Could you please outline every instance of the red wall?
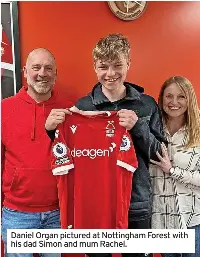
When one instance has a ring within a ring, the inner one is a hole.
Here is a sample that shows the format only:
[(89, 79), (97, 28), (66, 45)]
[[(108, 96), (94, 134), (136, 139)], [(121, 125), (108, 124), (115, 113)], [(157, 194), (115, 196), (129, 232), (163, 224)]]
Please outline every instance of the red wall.
[(119, 19), (113, 15), (106, 2), (19, 2), (19, 21), (20, 35), (21, 57), (22, 65), (25, 63), (26, 57), (29, 51), (36, 47), (45, 47), (51, 50), (55, 54), (58, 68), (58, 81), (57, 85), (60, 91), (66, 95), (70, 100), (75, 100), (88, 92), (97, 80), (94, 72), (91, 52), (93, 47), (99, 38), (111, 33), (118, 32), (125, 34), (129, 39), (132, 46), (132, 65), (129, 71), (128, 80), (139, 84), (145, 87), (147, 93), (151, 94), (157, 99), (159, 89), (164, 80), (171, 76), (176, 74), (188, 77), (194, 84), (198, 97), (200, 99), (199, 80), (200, 46), (200, 2), (149, 2), (146, 10), (142, 16), (136, 20), (127, 22)]

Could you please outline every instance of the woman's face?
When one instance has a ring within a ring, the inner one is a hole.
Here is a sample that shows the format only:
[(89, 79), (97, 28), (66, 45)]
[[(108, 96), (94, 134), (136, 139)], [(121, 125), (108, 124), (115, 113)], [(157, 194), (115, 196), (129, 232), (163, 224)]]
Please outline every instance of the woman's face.
[(168, 116), (169, 117), (173, 118), (177, 118), (183, 116), (184, 118), (184, 113), (186, 112), (187, 108), (187, 102), (186, 97), (179, 87), (176, 83), (172, 83), (164, 90), (163, 97), (163, 109)]

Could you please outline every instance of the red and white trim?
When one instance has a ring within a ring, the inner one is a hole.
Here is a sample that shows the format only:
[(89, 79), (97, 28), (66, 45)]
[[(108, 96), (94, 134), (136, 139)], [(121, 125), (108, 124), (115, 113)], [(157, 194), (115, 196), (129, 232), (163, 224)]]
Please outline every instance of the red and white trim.
[(68, 172), (69, 170), (74, 168), (74, 164), (70, 164), (70, 165), (61, 166), (53, 169), (53, 171), (52, 169), (53, 175), (64, 175), (68, 174)]
[(133, 172), (134, 173), (136, 169), (136, 168), (126, 163), (119, 160), (117, 160), (117, 165), (126, 169), (129, 171)]

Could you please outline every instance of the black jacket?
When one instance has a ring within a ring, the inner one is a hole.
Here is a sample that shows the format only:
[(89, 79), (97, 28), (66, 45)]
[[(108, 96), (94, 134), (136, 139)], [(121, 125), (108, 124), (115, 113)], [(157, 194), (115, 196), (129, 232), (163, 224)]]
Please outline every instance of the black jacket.
[(133, 140), (138, 161), (139, 167), (135, 172), (133, 177), (132, 192), (129, 214), (129, 220), (140, 220), (148, 218), (151, 214), (152, 198), (152, 194), (149, 171), (149, 160), (152, 159), (157, 160), (156, 151), (160, 151), (160, 142), (164, 141), (162, 124), (159, 109), (157, 104), (153, 97), (150, 96), (143, 93), (144, 89), (136, 85), (125, 82), (126, 90), (126, 96), (122, 99), (115, 102), (110, 102), (102, 92), (102, 87), (99, 82), (88, 95), (78, 100), (75, 106), (81, 110), (94, 111), (114, 110), (127, 109), (135, 111), (139, 119), (138, 120), (133, 128), (129, 131)]

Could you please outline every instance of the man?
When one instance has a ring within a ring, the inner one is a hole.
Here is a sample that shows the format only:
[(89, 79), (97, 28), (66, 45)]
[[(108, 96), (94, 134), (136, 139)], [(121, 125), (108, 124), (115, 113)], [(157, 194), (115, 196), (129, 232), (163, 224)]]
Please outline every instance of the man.
[[(113, 110), (118, 111), (119, 120), (119, 124), (128, 130), (133, 140), (139, 166), (134, 175), (132, 187), (132, 193), (129, 212), (129, 229), (150, 229), (150, 224), (152, 200), (152, 195), (149, 171), (148, 172), (150, 159), (157, 159), (156, 152), (161, 150), (161, 146), (160, 142), (164, 141), (162, 124), (158, 107), (154, 99), (150, 96), (143, 93), (144, 89), (134, 84), (129, 83), (125, 81), (130, 65), (130, 45), (128, 41), (123, 35), (117, 34), (112, 34), (99, 40), (93, 50), (94, 68), (99, 82), (94, 86), (93, 91), (78, 101), (75, 106), (80, 110), (85, 111), (108, 111)], [(54, 130), (59, 122), (61, 121), (51, 114), (46, 122), (45, 126), (47, 130)], [(148, 255), (143, 253), (122, 254), (123, 257), (143, 257)], [(112, 254), (88, 254), (89, 257), (110, 257)]]
[[(54, 56), (47, 49), (41, 48), (33, 50), (28, 56), (24, 70), (24, 75), (27, 81), (27, 86), (22, 88), (17, 94), (2, 101), (2, 158), (3, 180), (3, 192), (5, 196), (2, 214), (2, 236), (5, 246), (5, 257), (30, 257), (34, 255), (30, 254), (16, 254), (12, 253), (8, 254), (6, 250), (7, 240), (7, 229), (47, 229), (60, 228), (60, 222), (59, 207), (57, 193), (56, 179), (52, 174), (50, 164), (50, 148), (51, 142), (46, 133), (44, 126), (45, 121), (52, 108), (62, 108), (71, 107), (70, 103), (62, 101), (53, 90), (54, 85), (57, 77), (57, 70)], [(41, 255), (45, 257), (60, 257), (60, 254), (46, 254)], [(66, 109), (61, 109), (64, 114), (69, 113)]]

